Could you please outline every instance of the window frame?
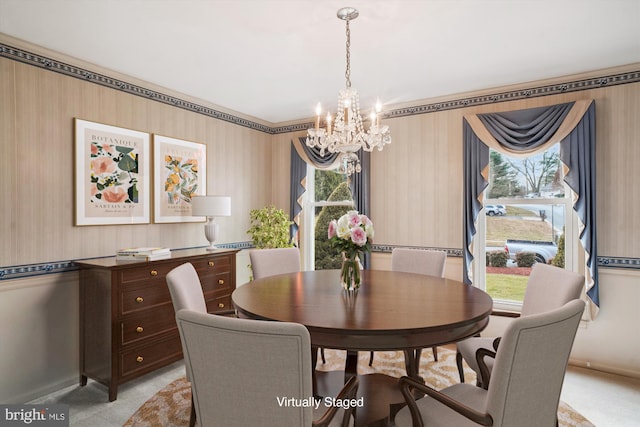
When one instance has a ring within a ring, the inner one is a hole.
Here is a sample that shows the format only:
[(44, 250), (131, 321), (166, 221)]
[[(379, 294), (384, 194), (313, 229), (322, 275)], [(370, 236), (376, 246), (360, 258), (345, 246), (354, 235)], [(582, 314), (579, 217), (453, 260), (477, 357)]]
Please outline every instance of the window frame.
[[(561, 198), (554, 197), (550, 198), (541, 197), (533, 198), (484, 198), (482, 202), (483, 208), (478, 215), (477, 219), (476, 230), (472, 246), (473, 260), (472, 264), (473, 286), (486, 291), (486, 213), (485, 205), (525, 205), (531, 204), (540, 205), (564, 205), (565, 213), (565, 269), (571, 271), (577, 271), (581, 270), (580, 258), (584, 259), (584, 250), (579, 243), (579, 220), (573, 208), (574, 193), (567, 184), (563, 182), (565, 196)], [(521, 312), (522, 302), (503, 300), (493, 298), (494, 304), (494, 309), (516, 312)], [(543, 152), (530, 153), (533, 157)], [(482, 194), (488, 194), (489, 186)]]
[[(317, 207), (332, 206), (345, 206), (355, 208), (354, 200), (335, 201), (333, 202), (325, 201), (315, 201), (315, 173), (317, 169), (313, 164), (307, 164), (306, 185), (306, 189), (303, 199), (303, 210), (302, 221), (300, 229), (301, 235), (302, 261), (304, 271), (315, 271), (315, 212)], [(337, 167), (326, 169), (334, 171)]]

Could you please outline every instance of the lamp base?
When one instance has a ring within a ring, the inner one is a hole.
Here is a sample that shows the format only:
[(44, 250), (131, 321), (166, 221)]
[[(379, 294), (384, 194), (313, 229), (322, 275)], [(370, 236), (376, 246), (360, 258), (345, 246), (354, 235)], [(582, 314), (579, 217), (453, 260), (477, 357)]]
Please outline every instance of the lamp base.
[(206, 239), (208, 240), (210, 245), (205, 249), (208, 251), (214, 251), (220, 249), (215, 246), (214, 242), (217, 238), (219, 229), (218, 224), (214, 222), (214, 217), (208, 217), (204, 227)]

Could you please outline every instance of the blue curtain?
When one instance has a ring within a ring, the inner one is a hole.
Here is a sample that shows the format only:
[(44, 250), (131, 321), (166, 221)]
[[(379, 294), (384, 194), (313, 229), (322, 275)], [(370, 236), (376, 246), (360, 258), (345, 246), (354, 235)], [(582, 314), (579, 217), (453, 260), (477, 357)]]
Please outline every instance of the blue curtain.
[[(370, 217), (370, 183), (371, 153), (360, 149), (357, 154), (362, 168), (361, 172), (352, 174), (349, 178), (349, 184), (356, 209), (361, 213)], [(370, 253), (365, 253), (363, 261), (361, 259), (364, 269), (368, 268), (370, 264)]]
[[(476, 232), (475, 222), (482, 207), (482, 194), (488, 185), (485, 174), (489, 163), (489, 142), (482, 140), (469, 120), (477, 118), (473, 123), (481, 123), (482, 131), (494, 138), (493, 144), (497, 143), (506, 152), (533, 152), (545, 144), (559, 142), (551, 139), (560, 135), (560, 160), (569, 168), (564, 180), (578, 197), (573, 207), (584, 227), (580, 235), (580, 239), (587, 255), (586, 266), (590, 274), (592, 283), (586, 293), (597, 308), (599, 304), (597, 261), (595, 195), (595, 104), (591, 101), (579, 105), (588, 105), (583, 112), (573, 102), (545, 107), (499, 113), (480, 114), (476, 116), (468, 116), (463, 120), (464, 168), (464, 231), (463, 235), (464, 245), (463, 279), (467, 284), (471, 284), (470, 269), (473, 258), (470, 249), (472, 240)], [(564, 135), (562, 129), (570, 123), (572, 127), (575, 120), (575, 126)]]
[(298, 229), (299, 231), (299, 216), (302, 210), (301, 200), (303, 195), (306, 190), (305, 184), (306, 176), (306, 163), (298, 154), (293, 144), (291, 144), (291, 161), (290, 184), (290, 219), (292, 223), (290, 227), (290, 239), (294, 242), (296, 246), (299, 246)]

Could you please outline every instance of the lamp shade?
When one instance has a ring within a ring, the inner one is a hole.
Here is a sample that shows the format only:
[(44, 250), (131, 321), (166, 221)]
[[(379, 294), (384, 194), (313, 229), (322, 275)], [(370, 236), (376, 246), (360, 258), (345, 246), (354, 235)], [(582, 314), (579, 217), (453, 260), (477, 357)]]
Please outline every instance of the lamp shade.
[(230, 196), (205, 195), (207, 196), (195, 196), (191, 198), (192, 216), (201, 216), (212, 217), (229, 216), (231, 215), (230, 200)]

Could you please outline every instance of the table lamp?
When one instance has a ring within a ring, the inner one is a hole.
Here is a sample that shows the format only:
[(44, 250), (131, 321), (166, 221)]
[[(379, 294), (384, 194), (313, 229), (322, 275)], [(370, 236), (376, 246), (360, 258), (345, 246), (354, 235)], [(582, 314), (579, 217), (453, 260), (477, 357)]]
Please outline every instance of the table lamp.
[(202, 216), (206, 217), (206, 222), (204, 227), (206, 239), (208, 240), (210, 244), (207, 248), (208, 251), (218, 250), (214, 243), (218, 236), (219, 226), (215, 221), (215, 217), (226, 216), (231, 216), (230, 201), (230, 196), (225, 196), (207, 195), (205, 196), (193, 196), (191, 200), (192, 212), (192, 216)]

